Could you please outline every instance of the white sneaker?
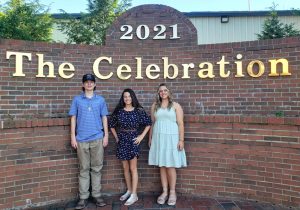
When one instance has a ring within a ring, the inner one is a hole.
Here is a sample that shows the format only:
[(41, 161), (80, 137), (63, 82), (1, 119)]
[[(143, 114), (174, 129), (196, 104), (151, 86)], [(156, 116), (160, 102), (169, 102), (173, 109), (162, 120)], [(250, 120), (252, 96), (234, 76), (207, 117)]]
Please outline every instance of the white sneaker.
[(137, 200), (138, 202), (138, 198), (137, 194), (131, 194), (129, 198), (124, 205), (128, 206), (134, 204)]
[(120, 197), (120, 201), (124, 201), (130, 197), (131, 193), (132, 192), (128, 191)]

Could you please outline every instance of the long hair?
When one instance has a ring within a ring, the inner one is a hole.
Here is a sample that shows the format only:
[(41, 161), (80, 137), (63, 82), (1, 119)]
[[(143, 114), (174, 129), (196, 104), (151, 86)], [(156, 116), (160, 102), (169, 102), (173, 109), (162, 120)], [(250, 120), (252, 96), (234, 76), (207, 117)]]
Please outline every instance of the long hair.
[(168, 109), (172, 109), (171, 108), (173, 105), (173, 100), (172, 93), (171, 91), (165, 83), (161, 83), (158, 88), (157, 91), (156, 99), (155, 104), (155, 111), (156, 111), (161, 107), (162, 99), (160, 96), (159, 92), (159, 88), (163, 86), (165, 86), (168, 90), (169, 94), (168, 101)]
[(143, 108), (138, 101), (138, 100), (135, 93), (132, 89), (128, 88), (124, 89), (122, 93), (118, 103), (113, 112), (112, 115), (116, 115), (119, 110), (124, 109), (125, 105), (124, 99), (123, 96), (125, 92), (128, 92), (130, 94), (132, 101), (132, 106), (135, 108), (139, 109), (143, 109)]

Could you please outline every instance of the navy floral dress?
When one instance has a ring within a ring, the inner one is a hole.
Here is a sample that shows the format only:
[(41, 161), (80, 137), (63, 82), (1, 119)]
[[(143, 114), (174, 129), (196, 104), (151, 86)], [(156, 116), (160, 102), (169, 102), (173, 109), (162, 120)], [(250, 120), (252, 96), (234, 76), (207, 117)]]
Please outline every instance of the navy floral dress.
[(147, 113), (142, 109), (135, 108), (134, 110), (130, 111), (126, 111), (123, 109), (119, 110), (116, 114), (110, 117), (109, 122), (109, 128), (115, 128), (118, 136), (119, 141), (117, 147), (116, 155), (118, 159), (123, 160), (130, 160), (135, 157), (139, 158), (139, 145), (134, 144), (134, 139), (139, 135), (139, 131), (146, 126), (151, 125), (151, 120)]

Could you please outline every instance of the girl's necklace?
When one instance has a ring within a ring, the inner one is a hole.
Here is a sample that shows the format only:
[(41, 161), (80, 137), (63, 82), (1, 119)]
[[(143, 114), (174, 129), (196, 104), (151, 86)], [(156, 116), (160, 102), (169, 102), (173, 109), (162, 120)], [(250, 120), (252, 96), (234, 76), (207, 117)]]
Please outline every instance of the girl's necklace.
[(125, 107), (124, 106), (124, 110), (127, 111), (131, 111), (135, 108), (133, 107), (127, 107), (129, 108)]

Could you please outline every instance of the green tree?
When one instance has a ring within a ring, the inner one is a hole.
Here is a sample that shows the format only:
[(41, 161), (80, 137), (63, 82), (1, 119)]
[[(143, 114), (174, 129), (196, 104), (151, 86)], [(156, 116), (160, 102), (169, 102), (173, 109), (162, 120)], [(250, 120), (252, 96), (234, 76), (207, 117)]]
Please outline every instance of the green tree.
[(300, 8), (292, 8), (293, 14), (296, 15), (300, 16)]
[(52, 32), (53, 22), (54, 22), (50, 15), (43, 5), (39, 4), (38, 0), (31, 2), (27, 3), (23, 0), (11, 0), (0, 8), (0, 38), (13, 39), (17, 39), (35, 41), (50, 41)]
[(257, 38), (260, 40), (269, 39), (281, 38), (285, 37), (298, 36), (300, 35), (300, 31), (296, 29), (295, 28), (293, 23), (289, 24), (284, 24), (281, 22), (280, 21), (278, 15), (276, 11), (276, 6), (274, 3), (273, 6), (269, 8), (271, 10), (269, 14), (270, 17), (267, 18), (264, 23), (262, 32), (259, 34), (257, 34)]
[(77, 19), (73, 17), (65, 12), (66, 20), (58, 22), (59, 28), (62, 31), (68, 36), (67, 42), (69, 43), (103, 45), (105, 40), (106, 31), (116, 18), (119, 16), (127, 9), (131, 6), (131, 0), (88, 0), (88, 14), (81, 13), (81, 18)]

